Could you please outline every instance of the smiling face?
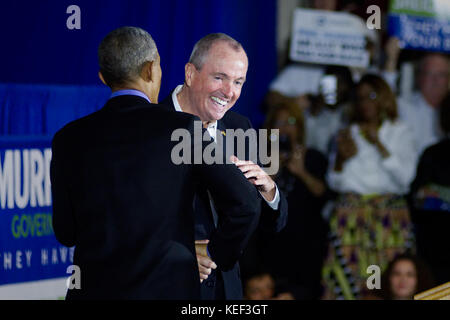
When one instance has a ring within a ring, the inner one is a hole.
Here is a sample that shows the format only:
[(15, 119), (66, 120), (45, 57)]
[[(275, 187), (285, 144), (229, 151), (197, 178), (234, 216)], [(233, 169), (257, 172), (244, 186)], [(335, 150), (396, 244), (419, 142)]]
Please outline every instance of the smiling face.
[(247, 281), (246, 286), (246, 293), (247, 299), (252, 300), (267, 300), (272, 298), (274, 294), (274, 281), (272, 277), (268, 274), (264, 274), (262, 275), (253, 277)]
[(199, 71), (191, 62), (186, 65), (186, 84), (189, 89), (190, 112), (200, 117), (201, 121), (212, 122), (221, 119), (228, 110), (235, 104), (241, 93), (242, 87), (246, 79), (246, 75), (248, 67), (248, 60), (243, 48), (237, 51), (224, 41), (219, 41), (213, 44), (205, 58), (203, 65)]
[(409, 260), (399, 260), (394, 266), (390, 278), (391, 291), (394, 299), (412, 299), (416, 289), (417, 283), (417, 273), (414, 264)]

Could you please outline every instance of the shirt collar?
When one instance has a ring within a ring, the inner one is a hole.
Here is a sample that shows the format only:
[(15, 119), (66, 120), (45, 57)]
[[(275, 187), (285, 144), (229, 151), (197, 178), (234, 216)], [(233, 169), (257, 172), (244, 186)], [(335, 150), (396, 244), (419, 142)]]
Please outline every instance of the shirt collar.
[(116, 91), (111, 94), (110, 98), (112, 98), (124, 95), (131, 95), (138, 96), (145, 99), (150, 103), (151, 103), (150, 99), (147, 96), (147, 95), (142, 92), (138, 90), (132, 89), (123, 89), (125, 90), (120, 90)]
[(183, 87), (183, 85), (178, 85), (172, 93), (172, 100), (176, 111), (178, 112), (182, 112), (181, 106), (180, 105), (178, 101), (177, 95), (181, 90)]
[[(183, 111), (180, 105), (177, 97), (178, 93), (182, 90), (183, 86), (184, 85), (178, 85), (172, 93), (172, 100), (176, 111), (179, 112), (183, 112)], [(208, 129), (211, 129), (216, 130), (217, 128), (217, 121), (213, 122), (208, 125)]]

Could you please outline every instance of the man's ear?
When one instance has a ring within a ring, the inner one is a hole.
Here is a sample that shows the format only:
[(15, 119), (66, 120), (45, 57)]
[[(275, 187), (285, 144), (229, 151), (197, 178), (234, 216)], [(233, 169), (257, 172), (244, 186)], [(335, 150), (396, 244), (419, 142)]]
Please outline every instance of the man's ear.
[(103, 84), (107, 85), (107, 84), (101, 72), (99, 70), (98, 74), (99, 78), (102, 82)]
[(154, 61), (146, 61), (144, 65), (141, 72), (141, 79), (142, 77), (145, 82), (150, 82), (154, 81), (153, 76), (154, 76), (153, 69), (152, 71)]
[(185, 83), (188, 87), (191, 86), (192, 80), (193, 82), (193, 78), (195, 75), (196, 67), (191, 63), (187, 63), (185, 66)]

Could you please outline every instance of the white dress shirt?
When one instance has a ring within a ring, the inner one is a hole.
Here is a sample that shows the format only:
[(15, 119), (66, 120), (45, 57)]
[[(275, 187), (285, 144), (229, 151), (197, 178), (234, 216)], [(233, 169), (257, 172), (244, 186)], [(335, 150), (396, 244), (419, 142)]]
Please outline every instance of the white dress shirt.
[(315, 115), (310, 114), (309, 110), (306, 110), (304, 114), (305, 121), (306, 141), (306, 146), (317, 150), (325, 155), (329, 155), (330, 143), (331, 139), (335, 136), (339, 129), (340, 129), (345, 125), (343, 117), (343, 113), (348, 109), (348, 105), (342, 105), (334, 110), (324, 107), (319, 114)]
[(439, 113), (437, 109), (429, 105), (423, 96), (420, 92), (415, 92), (409, 97), (403, 97), (398, 100), (398, 104), (399, 118), (410, 127), (414, 135), (417, 151), (417, 156), (421, 155), (425, 148), (438, 142), (443, 138), (443, 134), (440, 128), (439, 119)]
[(416, 164), (417, 161), (415, 156), (416, 152), (412, 133), (408, 126), (398, 120), (394, 122), (386, 120), (382, 125), (378, 132), (378, 136), (380, 141), (390, 154), (390, 156), (384, 159), (376, 147), (370, 143), (361, 135), (359, 126), (355, 124), (350, 126), (351, 135), (354, 140), (357, 147), (357, 154), (351, 158), (344, 162), (342, 171), (338, 172), (334, 171), (334, 167), (336, 154), (332, 153), (327, 179), (330, 187), (334, 190), (341, 193), (356, 193), (361, 195), (382, 194), (404, 194), (408, 192), (410, 184), (415, 176)]
[[(175, 89), (172, 94), (172, 100), (175, 107), (175, 110), (179, 112), (183, 112), (178, 100), (177, 95), (181, 90), (183, 87), (183, 85), (178, 85)], [(263, 198), (267, 203), (273, 210), (277, 210), (279, 205), (280, 199), (279, 191), (277, 186), (275, 185), (276, 189), (276, 193), (274, 199), (271, 201), (266, 200), (263, 196)], [(208, 132), (212, 138), (216, 141), (216, 138), (218, 121), (209, 124), (207, 128)]]

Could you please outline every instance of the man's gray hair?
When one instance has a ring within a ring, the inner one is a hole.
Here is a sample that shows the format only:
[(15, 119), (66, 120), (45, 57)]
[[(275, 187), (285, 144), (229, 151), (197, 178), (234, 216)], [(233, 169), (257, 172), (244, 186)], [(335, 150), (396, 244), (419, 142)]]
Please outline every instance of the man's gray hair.
[(100, 44), (98, 50), (98, 55), (100, 71), (107, 85), (111, 87), (125, 84), (136, 79), (140, 74), (145, 63), (153, 61), (157, 58), (157, 48), (155, 43), (150, 34), (141, 28), (125, 26), (114, 30), (105, 37)]
[(202, 68), (208, 53), (213, 44), (219, 41), (223, 41), (230, 45), (230, 47), (237, 51), (243, 50), (242, 45), (237, 41), (231, 37), (223, 33), (213, 33), (207, 35), (199, 40), (195, 45), (191, 54), (189, 61), (191, 63), (195, 66), (198, 71)]

